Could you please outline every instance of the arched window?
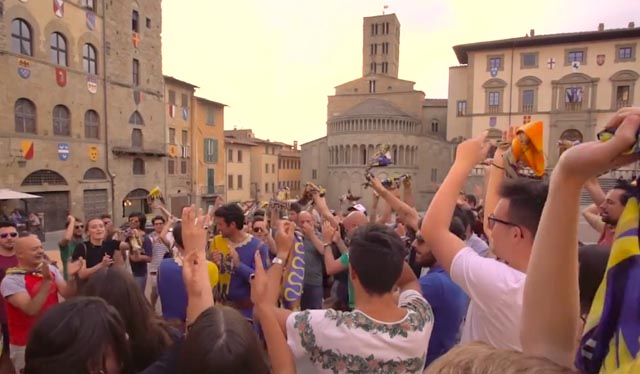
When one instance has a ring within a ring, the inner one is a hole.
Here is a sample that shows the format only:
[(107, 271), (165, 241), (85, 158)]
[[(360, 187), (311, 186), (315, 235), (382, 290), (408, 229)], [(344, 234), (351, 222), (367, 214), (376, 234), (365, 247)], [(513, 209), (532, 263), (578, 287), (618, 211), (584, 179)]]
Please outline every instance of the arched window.
[(86, 171), (83, 177), (84, 180), (103, 180), (107, 179), (107, 175), (106, 174), (102, 169), (93, 167), (95, 168), (91, 168)]
[(90, 74), (96, 75), (98, 74), (97, 63), (97, 56), (96, 49), (93, 45), (89, 44), (84, 44), (83, 49), (83, 67), (84, 71)]
[(54, 135), (67, 136), (71, 136), (70, 113), (67, 107), (63, 105), (56, 105), (53, 110), (53, 131)]
[(135, 158), (134, 160), (133, 158), (133, 167), (132, 169), (133, 175), (144, 175), (145, 173), (145, 164), (143, 159), (139, 158)]
[(94, 139), (100, 139), (99, 128), (99, 117), (97, 112), (93, 110), (89, 110), (85, 112), (84, 120), (85, 132), (85, 138)]
[(132, 130), (131, 141), (131, 146), (134, 148), (142, 148), (143, 146), (143, 135), (141, 130), (139, 129), (134, 129)]
[(32, 46), (32, 34), (30, 25), (24, 20), (19, 18), (13, 20), (11, 26), (11, 51), (15, 53), (30, 56), (32, 56), (33, 51)]
[(55, 32), (50, 35), (50, 49), (51, 61), (55, 64), (65, 66), (67, 66), (67, 45), (65, 37), (61, 33)]
[(18, 133), (36, 133), (36, 110), (35, 105), (31, 101), (27, 99), (21, 98), (16, 101), (14, 109), (15, 117), (15, 131)]
[(573, 142), (581, 142), (583, 141), (583, 137), (582, 133), (578, 130), (574, 129), (567, 129), (561, 134), (560, 139), (563, 140), (567, 140)]
[(144, 121), (142, 116), (141, 115), (138, 111), (134, 111), (130, 117), (129, 119), (129, 123), (133, 125), (144, 125)]
[(123, 212), (123, 217), (128, 217), (129, 214), (135, 212), (141, 212), (145, 214), (151, 213), (151, 208), (147, 200), (148, 191), (144, 189), (135, 189), (127, 194), (125, 198), (122, 202)]
[(42, 169), (29, 174), (23, 181), (21, 186), (40, 186), (45, 184), (50, 185), (68, 185), (68, 184), (64, 177), (58, 173), (54, 171), (46, 169)]

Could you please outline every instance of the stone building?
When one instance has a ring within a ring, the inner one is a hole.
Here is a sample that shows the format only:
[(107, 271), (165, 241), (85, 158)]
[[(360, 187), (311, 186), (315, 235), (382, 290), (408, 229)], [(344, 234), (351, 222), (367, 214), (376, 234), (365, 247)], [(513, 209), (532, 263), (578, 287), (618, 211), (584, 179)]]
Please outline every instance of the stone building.
[(166, 135), (168, 140), (168, 145), (166, 163), (166, 184), (163, 190), (168, 208), (174, 215), (179, 216), (183, 207), (192, 203), (194, 192), (192, 169), (192, 146), (194, 133), (193, 129), (195, 124), (193, 107), (196, 86), (190, 83), (182, 81), (173, 77), (164, 76), (165, 94), (164, 98), (165, 110)]
[(251, 147), (250, 180), (250, 195), (253, 199), (261, 201), (266, 201), (270, 199), (277, 190), (278, 180), (278, 173), (277, 169), (278, 161), (278, 152), (282, 144), (278, 142), (256, 138), (251, 129), (234, 130), (224, 131), (225, 138), (248, 141), (256, 145)]
[(213, 204), (218, 196), (225, 197), (225, 176), (226, 172), (224, 132), (224, 104), (196, 96), (193, 105), (193, 116), (194, 126), (192, 131), (193, 135), (192, 162), (192, 174), (195, 198), (194, 203), (204, 209)]
[(291, 198), (298, 198), (301, 194), (301, 153), (296, 140), (293, 145), (282, 144), (280, 149), (278, 152), (278, 189), (282, 189), (287, 188)]
[(446, 141), (447, 125), (447, 101), (443, 99), (426, 99), (424, 92), (415, 90), (414, 82), (398, 79), (400, 35), (400, 24), (395, 14), (364, 18), (363, 33), (363, 54), (362, 77), (335, 87), (335, 95), (328, 97), (327, 133), (325, 137), (303, 144), (301, 153), (303, 182), (310, 181), (327, 187), (327, 198), (330, 206), (337, 206), (339, 197), (351, 190), (353, 194), (363, 196), (367, 205), (371, 200), (371, 193), (365, 193), (363, 186), (365, 168), (378, 146), (386, 143), (390, 146), (393, 165), (372, 171), (381, 178), (392, 177), (408, 174), (413, 178), (416, 203), (419, 210), (425, 209), (439, 184), (447, 173), (452, 161), (452, 146)]
[(118, 222), (132, 210), (150, 212), (144, 198), (154, 186), (164, 184), (165, 168), (163, 158), (166, 154), (161, 53), (161, 1), (143, 2), (107, 2), (103, 0), (72, 0), (61, 2), (35, 1), (3, 0), (0, 5), (0, 157), (4, 166), (0, 181), (1, 187), (39, 194), (42, 198), (29, 204), (30, 210), (43, 213), (45, 231), (63, 229), (67, 213), (89, 218), (107, 212), (112, 213)]
[(245, 139), (229, 137), (225, 137), (226, 158), (225, 159), (226, 179), (226, 202), (243, 202), (256, 199), (256, 188), (251, 178), (252, 149), (258, 145), (249, 140)]
[(447, 120), (448, 125), (447, 138), (451, 140), (472, 137), (487, 129), (495, 137), (505, 136), (518, 126), (529, 121), (542, 121), (544, 125), (544, 147), (549, 167), (554, 167), (559, 155), (556, 144), (560, 139), (584, 141), (594, 140), (598, 132), (619, 107), (640, 105), (640, 65), (637, 58), (640, 30), (631, 22), (626, 29), (605, 29), (601, 23), (596, 31), (591, 31), (544, 35), (536, 35), (534, 29), (525, 37), (502, 40), (477, 42), (452, 47), (461, 65), (449, 68), (449, 100)]

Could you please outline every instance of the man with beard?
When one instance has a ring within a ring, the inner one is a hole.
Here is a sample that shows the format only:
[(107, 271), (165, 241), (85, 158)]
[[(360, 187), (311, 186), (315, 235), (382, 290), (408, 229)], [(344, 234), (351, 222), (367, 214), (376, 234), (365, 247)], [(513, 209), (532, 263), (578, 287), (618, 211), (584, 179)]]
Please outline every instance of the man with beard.
[[(214, 214), (214, 221), (219, 233), (211, 243), (210, 249), (213, 262), (218, 266), (220, 273), (219, 282), (215, 291), (217, 299), (239, 311), (248, 320), (253, 320), (253, 305), (250, 298), (250, 286), (249, 281), (251, 276), (255, 271), (255, 252), (259, 251), (263, 262), (268, 259), (268, 247), (259, 239), (243, 231), (245, 217), (242, 209), (238, 204), (230, 203), (217, 208)], [(283, 265), (282, 259), (276, 257), (272, 262)], [(263, 263), (263, 267), (268, 268), (267, 264)]]
[[(420, 232), (418, 232), (412, 244), (416, 254), (416, 263), (423, 267), (428, 267), (429, 271), (419, 279), (423, 295), (432, 307), (435, 321), (428, 348), (426, 362), (427, 366), (441, 356), (446, 353), (458, 342), (460, 328), (466, 314), (469, 301), (468, 297), (460, 287), (453, 282), (445, 270), (438, 265), (434, 256), (424, 240)], [(466, 237), (464, 224), (461, 217), (454, 216), (450, 226), (450, 231), (462, 240)], [(417, 226), (422, 226), (422, 218)]]
[(610, 190), (605, 195), (596, 179), (592, 179), (584, 185), (589, 193), (594, 203), (583, 211), (583, 216), (592, 228), (594, 228), (601, 235), (598, 241), (598, 245), (607, 247), (611, 247), (617, 223), (626, 205), (628, 199), (632, 196), (636, 194), (636, 188), (624, 180), (618, 180), (615, 186)]

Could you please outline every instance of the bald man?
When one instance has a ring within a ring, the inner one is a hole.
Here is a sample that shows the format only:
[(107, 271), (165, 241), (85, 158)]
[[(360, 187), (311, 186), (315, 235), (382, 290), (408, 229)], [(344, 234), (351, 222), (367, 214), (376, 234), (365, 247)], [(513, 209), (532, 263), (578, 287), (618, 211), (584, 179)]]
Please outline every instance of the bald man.
[[(332, 275), (340, 273), (349, 269), (349, 252), (344, 253), (337, 259), (334, 258), (331, 250), (324, 250), (324, 260), (327, 274)], [(366, 215), (359, 211), (353, 211), (347, 215), (343, 221), (343, 223), (346, 233), (345, 241), (347, 245), (351, 236), (352, 236), (356, 229), (368, 223), (368, 219)], [(349, 306), (352, 310), (355, 305), (354, 295), (355, 295), (352, 283), (350, 277), (348, 277), (348, 294)], [(329, 249), (331, 244), (332, 243), (323, 243), (323, 249)]]
[[(23, 370), (25, 365), (24, 358), (25, 349), (29, 333), (34, 323), (45, 311), (58, 303), (58, 293), (67, 299), (75, 294), (75, 280), (68, 285), (57, 268), (45, 262), (45, 252), (41, 242), (36, 235), (30, 235), (16, 240), (14, 245), (18, 266), (8, 269), (5, 277), (0, 284), (0, 292), (6, 301), (8, 324), (10, 335), (9, 345), (10, 357), (17, 373)], [(68, 274), (73, 279), (82, 266), (83, 260), (68, 264)]]

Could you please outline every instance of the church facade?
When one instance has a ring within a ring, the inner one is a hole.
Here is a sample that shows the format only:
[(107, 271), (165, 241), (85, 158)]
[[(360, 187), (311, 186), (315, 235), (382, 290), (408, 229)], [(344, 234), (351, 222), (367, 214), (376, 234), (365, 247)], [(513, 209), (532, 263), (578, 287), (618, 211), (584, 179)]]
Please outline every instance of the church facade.
[(328, 97), (327, 132), (325, 136), (302, 145), (302, 183), (309, 181), (327, 188), (327, 201), (330, 207), (338, 207), (340, 197), (350, 191), (355, 195), (363, 197), (363, 201), (368, 207), (373, 195), (363, 187), (366, 166), (380, 145), (389, 145), (393, 165), (372, 170), (379, 178), (396, 177), (406, 174), (412, 177), (414, 196), (418, 210), (425, 210), (437, 187), (448, 171), (453, 159), (453, 146), (447, 140), (447, 99), (427, 99), (422, 91), (415, 90), (413, 81), (398, 79), (400, 32), (400, 24), (395, 14), (364, 17), (362, 77), (335, 87), (335, 94)]

